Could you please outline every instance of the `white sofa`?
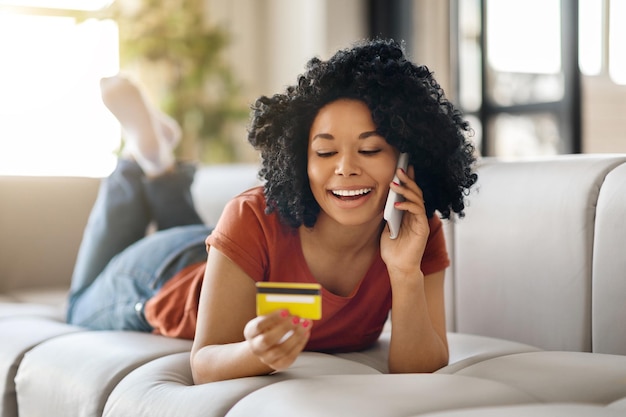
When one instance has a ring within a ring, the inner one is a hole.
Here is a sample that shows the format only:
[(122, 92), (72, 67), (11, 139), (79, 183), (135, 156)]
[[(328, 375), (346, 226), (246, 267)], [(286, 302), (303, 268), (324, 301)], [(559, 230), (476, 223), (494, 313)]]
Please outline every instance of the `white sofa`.
[[(385, 358), (389, 332), (385, 332), (377, 346), (367, 351), (336, 355), (305, 352), (289, 370), (278, 374), (193, 386), (189, 365), (190, 341), (132, 332), (88, 331), (63, 323), (65, 295), (82, 230), (98, 187), (98, 179), (0, 177), (0, 417), (149, 416), (441, 416), (626, 416), (626, 180), (626, 155), (574, 155), (519, 162), (485, 160), (480, 163), (478, 188), (470, 195), (465, 219), (445, 223), (452, 265), (445, 277), (451, 363), (434, 374), (387, 375)], [(218, 219), (223, 203), (237, 192), (257, 183), (254, 165), (202, 167), (193, 187), (202, 218), (211, 223)]]

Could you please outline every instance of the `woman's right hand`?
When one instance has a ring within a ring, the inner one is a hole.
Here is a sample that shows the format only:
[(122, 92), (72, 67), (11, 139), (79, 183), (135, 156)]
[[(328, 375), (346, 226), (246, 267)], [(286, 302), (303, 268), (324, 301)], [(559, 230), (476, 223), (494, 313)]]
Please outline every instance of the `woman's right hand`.
[(254, 280), (236, 264), (215, 248), (210, 248), (200, 296), (195, 336), (190, 359), (193, 379), (195, 384), (205, 383), (237, 378), (262, 375), (289, 368), (304, 349), (309, 339), (312, 322), (292, 316), (285, 309), (256, 317), (256, 298), (257, 290)]
[(244, 336), (251, 350), (264, 364), (277, 371), (286, 369), (292, 365), (304, 348), (309, 339), (313, 321), (293, 316), (286, 310), (280, 310), (267, 315), (255, 317), (247, 323), (244, 329)]

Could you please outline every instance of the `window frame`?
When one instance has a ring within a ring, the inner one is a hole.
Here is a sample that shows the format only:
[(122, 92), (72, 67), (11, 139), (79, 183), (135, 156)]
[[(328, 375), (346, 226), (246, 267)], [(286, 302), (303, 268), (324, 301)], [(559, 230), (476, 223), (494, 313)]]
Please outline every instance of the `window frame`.
[[(559, 100), (510, 105), (501, 105), (493, 102), (490, 98), (490, 88), (487, 70), (489, 58), (487, 54), (487, 30), (485, 26), (488, 10), (485, 0), (477, 0), (480, 16), (479, 50), (480, 54), (480, 106), (475, 110), (466, 112), (466, 114), (479, 119), (481, 135), (478, 146), (483, 156), (498, 156), (495, 151), (495, 144), (490, 125), (499, 116), (505, 114), (524, 116), (543, 113), (553, 114), (559, 121), (560, 138), (558, 152), (563, 154), (580, 153), (582, 148), (581, 109), (581, 75), (579, 67), (579, 51), (578, 0), (560, 0), (561, 42), (561, 70), (564, 86), (563, 98)], [(450, 6), (451, 29), (451, 55), (457, 64), (452, 69), (457, 98), (461, 96), (462, 81), (458, 67), (462, 65), (460, 52), (460, 31), (459, 0), (452, 0)]]

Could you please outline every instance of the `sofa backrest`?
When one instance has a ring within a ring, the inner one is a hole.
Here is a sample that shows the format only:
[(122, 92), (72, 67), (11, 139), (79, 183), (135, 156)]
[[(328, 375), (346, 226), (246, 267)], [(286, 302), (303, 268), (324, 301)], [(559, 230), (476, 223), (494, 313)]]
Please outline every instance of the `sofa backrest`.
[[(622, 275), (621, 282), (624, 289), (624, 265), (623, 260), (626, 235), (624, 225), (619, 232), (604, 222), (609, 211), (625, 212), (624, 186), (626, 173), (622, 167), (615, 169), (626, 161), (625, 155), (573, 155), (541, 160), (503, 163), (489, 158), (480, 165), (478, 188), (470, 195), (465, 217), (451, 224), (452, 256), (453, 268), (447, 278), (452, 280), (451, 306), (455, 331), (504, 338), (551, 350), (591, 351), (595, 346), (594, 337), (602, 337), (626, 318), (623, 308), (619, 319), (612, 316), (615, 310), (603, 308), (605, 296), (594, 292), (593, 274), (601, 274), (600, 286), (605, 294), (620, 289), (612, 284), (618, 273)], [(596, 210), (600, 193), (602, 198), (598, 214), (603, 235), (595, 236)], [(622, 250), (622, 265), (606, 259), (615, 257), (607, 251), (615, 251), (614, 244)], [(600, 191), (608, 174), (610, 190)], [(622, 331), (620, 353), (626, 354), (626, 347)], [(619, 201), (610, 195), (618, 193), (618, 186), (622, 187)], [(594, 251), (594, 244), (599, 244), (603, 252)], [(592, 311), (602, 314), (592, 321)], [(593, 267), (599, 262), (607, 264)]]
[(598, 198), (594, 240), (592, 302), (592, 347), (594, 352), (626, 355), (626, 164), (622, 164), (608, 174), (603, 184)]
[[(626, 304), (623, 300), (626, 292), (626, 155), (573, 155), (526, 162), (503, 162), (488, 158), (480, 164), (478, 188), (470, 194), (465, 218), (443, 223), (452, 264), (446, 273), (446, 305), (449, 330), (515, 340), (547, 349), (626, 354)], [(68, 288), (75, 258), (90, 209), (96, 197), (100, 179), (53, 177), (0, 177), (0, 295), (22, 289)], [(215, 223), (226, 201), (242, 190), (259, 184), (254, 165), (205, 166), (198, 171), (192, 190), (201, 217), (209, 224)]]
[(259, 165), (250, 163), (244, 163), (240, 164), (207, 165), (197, 170), (192, 187), (192, 194), (197, 212), (204, 222), (209, 225), (215, 225), (219, 218), (226, 203), (238, 194), (261, 183), (257, 176)]
[(22, 177), (0, 176), (0, 293), (8, 292), (16, 289), (67, 286), (69, 282), (78, 249), (90, 210), (95, 200), (100, 180), (95, 178), (53, 177)]
[[(98, 191), (101, 178), (65, 177), (36, 177), (0, 176), (0, 294), (14, 292), (18, 290), (32, 290), (50, 288), (68, 288), (84, 228)], [(197, 171), (192, 191), (200, 215), (207, 224), (215, 224), (226, 202), (236, 194), (260, 183), (256, 176), (258, 168), (256, 164), (205, 165)]]

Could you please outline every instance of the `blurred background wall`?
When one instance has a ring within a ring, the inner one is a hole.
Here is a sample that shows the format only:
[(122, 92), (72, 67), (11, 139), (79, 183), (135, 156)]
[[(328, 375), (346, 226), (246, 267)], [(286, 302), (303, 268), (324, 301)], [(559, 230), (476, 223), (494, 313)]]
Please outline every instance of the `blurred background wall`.
[[(259, 95), (276, 93), (294, 82), (312, 56), (324, 58), (357, 40), (378, 35), (403, 40), (412, 60), (428, 66), (453, 102), (463, 110), (475, 130), (474, 139), (483, 154), (515, 159), (561, 153), (626, 152), (623, 120), (626, 113), (626, 0), (157, 0), (90, 0), (0, 0), (0, 92), (0, 123), (6, 128), (0, 134), (0, 174), (59, 173), (63, 175), (104, 175), (111, 167), (122, 132), (99, 102), (98, 79), (123, 70), (140, 81), (150, 99), (189, 129), (189, 143), (182, 148), (186, 157), (203, 159), (209, 163), (248, 161), (257, 158), (245, 141), (248, 107)], [(191, 59), (203, 43), (214, 48), (196, 66), (207, 73), (181, 76), (184, 59)], [(60, 172), (77, 162), (63, 158), (72, 152), (85, 155), (83, 166)], [(97, 174), (90, 171), (106, 149), (109, 158)], [(36, 147), (45, 148), (45, 158), (33, 160), (30, 150)], [(38, 145), (43, 137), (55, 139)], [(46, 27), (43, 19), (56, 20)]]

